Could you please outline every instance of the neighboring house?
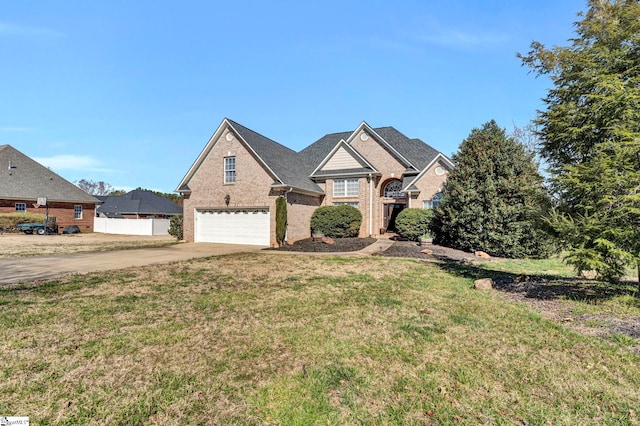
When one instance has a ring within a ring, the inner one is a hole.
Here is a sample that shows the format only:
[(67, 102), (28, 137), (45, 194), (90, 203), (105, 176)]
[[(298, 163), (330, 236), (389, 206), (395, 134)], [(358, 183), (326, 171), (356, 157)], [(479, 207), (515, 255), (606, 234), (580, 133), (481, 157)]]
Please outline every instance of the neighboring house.
[(158, 195), (150, 191), (140, 190), (134, 190), (125, 194), (117, 196), (101, 196), (97, 197), (104, 203), (98, 206), (96, 213), (100, 217), (136, 219), (148, 218), (163, 219), (167, 219), (173, 216), (182, 214), (182, 208), (168, 199)]
[(310, 237), (310, 218), (316, 208), (323, 205), (349, 204), (359, 209), (363, 217), (360, 236), (378, 236), (382, 233), (393, 231), (396, 215), (406, 207), (431, 208), (438, 204), (442, 185), (453, 165), (447, 157), (420, 140), (407, 137), (392, 127), (374, 128), (363, 122), (354, 131), (328, 134), (301, 151), (296, 152), (229, 119), (224, 119), (184, 177), (176, 190), (184, 195), (184, 238), (188, 241), (275, 245), (275, 199), (279, 196), (286, 196), (288, 220), (287, 240), (291, 242)]
[(45, 206), (36, 207), (39, 198), (46, 198), (49, 216), (55, 217), (60, 230), (69, 225), (77, 225), (82, 232), (93, 232), (93, 222), (96, 206), (100, 201), (45, 167), (30, 158), (9, 145), (0, 145), (0, 213), (29, 212), (45, 214), (46, 210)]

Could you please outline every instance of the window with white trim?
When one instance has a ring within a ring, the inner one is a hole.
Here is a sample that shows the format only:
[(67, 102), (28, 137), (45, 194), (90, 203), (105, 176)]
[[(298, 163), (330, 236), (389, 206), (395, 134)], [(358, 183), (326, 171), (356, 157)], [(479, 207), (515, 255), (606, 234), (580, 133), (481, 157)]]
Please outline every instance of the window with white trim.
[(74, 219), (82, 219), (82, 205), (74, 205)]
[(434, 195), (431, 200), (425, 200), (423, 206), (426, 209), (431, 209), (440, 207), (442, 198), (443, 198), (443, 194), (444, 193), (440, 192)]
[(398, 180), (394, 180), (389, 182), (385, 185), (384, 191), (384, 197), (401, 198), (406, 198), (406, 193), (402, 192), (402, 182)]
[(334, 202), (333, 205), (336, 206), (345, 205), (349, 205), (356, 208), (359, 208), (359, 202)]
[(15, 211), (18, 212), (22, 213), (26, 212), (26, 203), (15, 203)]
[(340, 179), (334, 180), (333, 191), (333, 196), (336, 197), (359, 196), (359, 181), (356, 177), (355, 179)]
[(224, 157), (224, 184), (236, 183), (236, 157)]

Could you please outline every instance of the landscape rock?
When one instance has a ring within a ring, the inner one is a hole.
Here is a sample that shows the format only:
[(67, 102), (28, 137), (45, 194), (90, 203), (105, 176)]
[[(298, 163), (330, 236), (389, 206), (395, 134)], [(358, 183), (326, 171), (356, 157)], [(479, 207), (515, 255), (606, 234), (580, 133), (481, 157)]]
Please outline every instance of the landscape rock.
[(424, 254), (431, 255), (433, 254), (433, 250), (429, 249), (424, 249), (420, 251), (420, 252)]
[(322, 237), (321, 242), (327, 244), (331, 245), (335, 244), (335, 242), (332, 238), (328, 237)]
[(594, 270), (584, 270), (580, 272), (580, 277), (588, 279), (594, 279), (598, 277), (598, 273)]
[(485, 259), (491, 258), (491, 256), (485, 252), (481, 251), (475, 251), (474, 254), (476, 257), (483, 258), (487, 258)]
[(479, 279), (474, 281), (474, 289), (481, 290), (491, 290), (493, 287), (493, 280), (490, 278), (482, 278), (484, 279)]

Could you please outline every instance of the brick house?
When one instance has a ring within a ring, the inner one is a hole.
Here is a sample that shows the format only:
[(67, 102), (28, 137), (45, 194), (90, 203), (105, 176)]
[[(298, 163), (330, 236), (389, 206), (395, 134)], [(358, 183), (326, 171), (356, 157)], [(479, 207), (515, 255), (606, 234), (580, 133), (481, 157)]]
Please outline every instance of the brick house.
[(393, 231), (395, 218), (404, 208), (432, 208), (439, 200), (441, 188), (453, 164), (447, 157), (420, 140), (408, 138), (393, 127), (373, 128), (364, 122), (352, 131), (326, 135), (298, 153), (231, 120), (224, 119), (184, 177), (176, 190), (184, 195), (184, 238), (188, 241), (275, 245), (275, 200), (279, 195), (287, 198), (287, 240), (291, 242), (310, 237), (310, 217), (317, 206), (349, 204), (361, 210), (363, 220), (359, 235), (376, 237), (383, 233)]
[[(30, 212), (44, 214), (48, 208), (49, 217), (55, 217), (60, 231), (65, 227), (71, 225), (77, 225), (82, 232), (93, 232), (93, 223), (96, 206), (100, 201), (66, 180), (9, 145), (0, 145), (0, 213)], [(38, 198), (46, 198), (47, 205), (36, 208)]]

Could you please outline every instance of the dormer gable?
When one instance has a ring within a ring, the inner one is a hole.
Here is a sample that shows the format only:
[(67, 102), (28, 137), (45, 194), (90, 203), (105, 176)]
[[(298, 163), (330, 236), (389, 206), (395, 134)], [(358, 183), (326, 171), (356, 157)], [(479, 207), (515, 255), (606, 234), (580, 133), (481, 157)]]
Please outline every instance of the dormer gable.
[(402, 164), (409, 169), (412, 169), (417, 171), (420, 169), (398, 151), (390, 141), (388, 141), (383, 137), (373, 128), (363, 121), (352, 133), (346, 141), (350, 146), (357, 137), (362, 141), (373, 140), (378, 143)]
[(335, 175), (349, 175), (374, 174), (378, 173), (374, 166), (372, 165), (342, 138), (321, 162), (311, 174), (311, 178), (325, 177)]

